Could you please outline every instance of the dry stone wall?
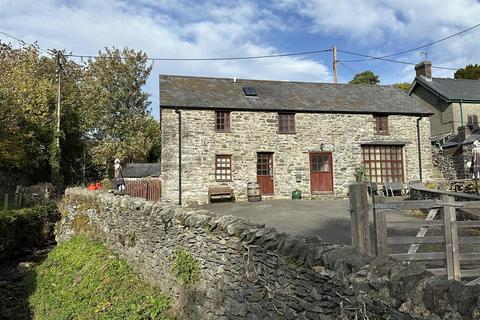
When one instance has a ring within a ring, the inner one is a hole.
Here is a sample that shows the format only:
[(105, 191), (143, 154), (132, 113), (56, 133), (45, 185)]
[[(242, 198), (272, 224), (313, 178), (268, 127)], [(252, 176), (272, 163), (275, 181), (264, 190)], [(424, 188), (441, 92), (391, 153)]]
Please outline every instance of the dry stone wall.
[[(256, 162), (257, 152), (273, 152), (274, 193), (276, 198), (290, 197), (292, 191), (299, 189), (306, 198), (311, 195), (310, 189), (309, 152), (332, 152), (333, 164), (334, 195), (343, 196), (347, 194), (349, 184), (355, 180), (354, 176), (355, 168), (362, 164), (362, 144), (378, 141), (405, 142), (404, 151), (404, 168), (406, 181), (419, 180), (419, 168), (417, 142), (416, 117), (389, 115), (389, 135), (379, 135), (374, 132), (373, 115), (295, 113), (296, 134), (277, 134), (277, 112), (231, 112), (231, 133), (215, 133), (215, 112), (211, 110), (182, 110), (182, 197), (188, 204), (207, 203), (208, 187), (229, 186), (233, 188), (237, 201), (246, 200), (246, 191), (247, 183), (257, 181), (256, 172)], [(163, 108), (161, 112), (162, 132), (162, 198), (166, 200), (175, 201), (178, 197), (178, 117), (174, 110)], [(430, 126), (428, 118), (423, 118), (420, 122), (423, 179), (430, 179), (432, 175), (432, 158), (430, 146)], [(215, 155), (232, 155), (232, 181), (219, 183), (215, 181)]]
[[(61, 242), (67, 240), (76, 234), (84, 234), (101, 240), (124, 258), (148, 280), (156, 284), (176, 301), (180, 315), (186, 319), (353, 319), (366, 314), (372, 319), (478, 319), (480, 308), (478, 299), (480, 287), (467, 287), (432, 276), (420, 264), (403, 265), (386, 260), (378, 260), (359, 254), (354, 248), (329, 244), (316, 237), (292, 237), (265, 226), (251, 223), (240, 218), (229, 216), (219, 217), (205, 210), (198, 210), (161, 203), (151, 203), (138, 198), (120, 197), (107, 193), (77, 189), (68, 189), (61, 205), (62, 218), (56, 239)], [(200, 265), (200, 279), (191, 286), (182, 285), (171, 271), (178, 248), (186, 249)]]

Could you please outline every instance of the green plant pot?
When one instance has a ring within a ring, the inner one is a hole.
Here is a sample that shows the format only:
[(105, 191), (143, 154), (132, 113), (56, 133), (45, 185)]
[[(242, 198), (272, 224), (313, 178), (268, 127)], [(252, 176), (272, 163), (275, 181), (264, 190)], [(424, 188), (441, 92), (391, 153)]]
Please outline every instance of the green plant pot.
[(292, 199), (301, 199), (302, 195), (301, 196), (301, 191), (297, 190), (295, 191), (293, 191), (292, 194)]

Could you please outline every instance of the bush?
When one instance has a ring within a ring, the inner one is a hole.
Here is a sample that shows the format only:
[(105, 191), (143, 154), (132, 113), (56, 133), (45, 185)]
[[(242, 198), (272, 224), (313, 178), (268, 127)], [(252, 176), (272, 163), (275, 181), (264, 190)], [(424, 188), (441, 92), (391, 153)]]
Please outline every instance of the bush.
[(60, 216), (56, 206), (52, 204), (45, 204), (29, 208), (0, 211), (0, 261), (7, 257), (27, 251), (33, 248), (38, 248), (47, 246), (54, 239), (54, 228), (55, 222), (59, 220)]
[(198, 261), (193, 257), (191, 253), (184, 249), (178, 249), (173, 262), (172, 271), (176, 278), (183, 284), (187, 286), (193, 285), (200, 277), (200, 269)]

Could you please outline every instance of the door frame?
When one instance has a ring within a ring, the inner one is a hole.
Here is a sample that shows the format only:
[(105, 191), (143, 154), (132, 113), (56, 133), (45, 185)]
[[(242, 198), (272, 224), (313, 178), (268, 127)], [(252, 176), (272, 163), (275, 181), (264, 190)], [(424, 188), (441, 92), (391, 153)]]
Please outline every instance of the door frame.
[[(309, 152), (309, 164), (310, 184), (310, 191), (312, 195), (315, 194), (329, 194), (334, 193), (334, 182), (333, 161), (333, 152), (329, 151), (311, 151), (313, 152)], [(330, 191), (313, 191), (312, 188), (312, 180), (311, 159), (312, 155), (325, 155), (325, 154), (329, 156), (330, 164), (330, 175), (332, 190)]]
[[(256, 152), (256, 171), (257, 183), (258, 181), (258, 176), (259, 178), (258, 171), (258, 155), (261, 154), (269, 154), (271, 158), (271, 176), (260, 175), (260, 177), (271, 177), (272, 192), (270, 193), (265, 193), (265, 194), (261, 192), (261, 195), (270, 196), (275, 195), (275, 189), (274, 170), (274, 162), (273, 155), (274, 157), (274, 152)], [(260, 192), (262, 189), (260, 185), (260, 187)]]

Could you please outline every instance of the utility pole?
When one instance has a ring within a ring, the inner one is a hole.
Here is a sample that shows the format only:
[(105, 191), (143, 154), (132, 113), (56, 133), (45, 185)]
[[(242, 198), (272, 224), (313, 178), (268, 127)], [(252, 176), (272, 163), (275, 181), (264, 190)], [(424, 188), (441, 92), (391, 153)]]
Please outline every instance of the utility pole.
[(333, 52), (333, 65), (334, 83), (336, 84), (338, 82), (337, 67), (337, 50), (336, 46), (333, 46), (332, 50)]
[(57, 74), (57, 101), (56, 116), (54, 136), (54, 140), (52, 144), (51, 153), (51, 182), (57, 187), (61, 187), (63, 184), (63, 178), (60, 171), (60, 159), (61, 161), (60, 152), (60, 137), (61, 133), (60, 129), (61, 107), (61, 83), (62, 63), (61, 59), (63, 54), (59, 51), (56, 52)]

